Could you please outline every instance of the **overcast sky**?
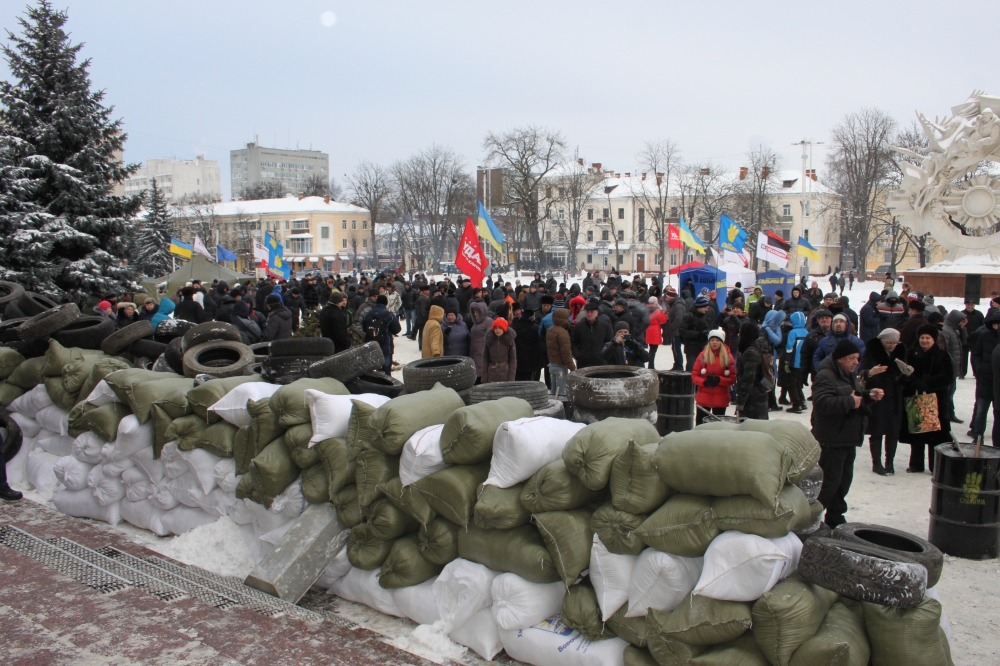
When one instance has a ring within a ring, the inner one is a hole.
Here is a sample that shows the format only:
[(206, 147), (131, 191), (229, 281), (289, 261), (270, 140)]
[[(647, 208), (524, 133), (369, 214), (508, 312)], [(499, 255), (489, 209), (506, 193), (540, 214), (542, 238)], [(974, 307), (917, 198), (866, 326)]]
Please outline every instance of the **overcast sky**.
[[(331, 171), (340, 182), (362, 158), (387, 164), (435, 143), (454, 147), (472, 170), (482, 162), (484, 134), (530, 123), (557, 129), (585, 159), (619, 171), (631, 171), (644, 141), (669, 137), (678, 143), (687, 161), (711, 161), (736, 169), (750, 145), (764, 144), (780, 152), (784, 168), (800, 168), (800, 148), (789, 145), (803, 138), (826, 141), (831, 127), (847, 113), (865, 106), (880, 107), (908, 124), (918, 109), (931, 117), (945, 114), (977, 87), (999, 95), (995, 57), (986, 55), (996, 40), (1000, 3), (955, 4), (923, 1), (752, 2), (517, 2), (381, 2), (178, 0), (157, 3), (116, 0), (53, 0), (55, 7), (69, 9), (69, 29), (91, 60), (93, 86), (105, 89), (127, 131), (126, 160), (139, 162), (158, 157), (190, 158), (199, 153), (220, 161), (224, 200), (229, 198), (228, 153), (258, 136), (262, 146), (318, 148), (330, 154)], [(23, 2), (0, 2), (0, 26), (14, 31)], [(818, 146), (814, 164), (823, 175), (824, 146)]]

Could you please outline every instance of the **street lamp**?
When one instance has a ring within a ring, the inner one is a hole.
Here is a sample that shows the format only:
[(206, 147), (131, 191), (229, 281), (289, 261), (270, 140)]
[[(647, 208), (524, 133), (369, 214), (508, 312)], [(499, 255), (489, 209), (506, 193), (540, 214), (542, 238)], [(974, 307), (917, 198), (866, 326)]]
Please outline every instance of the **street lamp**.
[[(795, 142), (790, 145), (802, 145), (802, 170), (801, 174), (802, 184), (802, 197), (800, 201), (800, 230), (799, 237), (804, 237), (804, 224), (807, 208), (806, 180), (810, 177), (806, 174), (811, 171), (812, 157), (812, 145), (824, 145), (825, 142), (814, 142), (807, 139), (803, 139), (798, 142)], [(797, 262), (796, 267), (796, 272), (803, 276), (803, 283), (808, 274), (808, 260), (803, 260), (800, 267), (799, 261), (802, 256), (796, 251)], [(811, 196), (812, 189), (810, 185), (809, 192), (809, 203), (811, 204)], [(809, 171), (807, 171), (807, 156), (809, 165)], [(811, 214), (811, 205), (808, 208)], [(801, 266), (802, 272), (799, 271)]]

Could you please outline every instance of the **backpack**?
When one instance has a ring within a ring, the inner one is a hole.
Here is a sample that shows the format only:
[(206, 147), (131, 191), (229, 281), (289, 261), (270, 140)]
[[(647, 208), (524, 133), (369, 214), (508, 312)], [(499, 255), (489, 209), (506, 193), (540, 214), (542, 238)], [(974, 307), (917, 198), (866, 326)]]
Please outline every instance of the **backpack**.
[(774, 364), (774, 357), (773, 352), (761, 353), (762, 358), (759, 373), (759, 377), (758, 382), (760, 390), (764, 392), (769, 392), (775, 387)]
[(384, 316), (374, 315), (369, 322), (364, 328), (364, 341), (369, 342), (373, 341), (377, 343), (381, 346), (385, 344), (388, 338), (388, 326)]

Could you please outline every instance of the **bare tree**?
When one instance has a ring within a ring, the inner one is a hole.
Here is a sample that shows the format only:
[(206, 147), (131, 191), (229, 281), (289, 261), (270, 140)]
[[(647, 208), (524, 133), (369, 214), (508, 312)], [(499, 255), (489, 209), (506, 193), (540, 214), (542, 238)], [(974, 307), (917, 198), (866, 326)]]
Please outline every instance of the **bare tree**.
[(354, 170), (351, 176), (346, 176), (350, 200), (357, 205), (367, 209), (370, 213), (370, 243), (376, 248), (376, 226), (384, 221), (382, 217), (386, 216), (388, 199), (394, 194), (394, 185), (392, 177), (388, 170), (376, 164), (363, 160)]
[(221, 222), (216, 215), (214, 200), (208, 195), (192, 195), (185, 198), (179, 206), (174, 218), (176, 227), (181, 234), (189, 239), (197, 235), (208, 245), (213, 244), (217, 238), (216, 234), (222, 232)]
[(755, 251), (754, 267), (756, 271), (758, 261), (757, 244), (758, 233), (771, 227), (776, 219), (775, 196), (781, 186), (777, 179), (777, 173), (780, 167), (777, 154), (772, 150), (763, 146), (757, 146), (749, 150), (746, 155), (749, 165), (744, 173), (741, 169), (741, 179), (734, 184), (731, 210), (748, 234), (747, 244)]
[(643, 149), (637, 157), (639, 171), (644, 175), (637, 182), (632, 178), (631, 194), (639, 203), (640, 226), (639, 241), (645, 243), (645, 234), (641, 227), (646, 225), (646, 220), (650, 219), (660, 258), (659, 271), (661, 278), (664, 273), (664, 266), (669, 240), (667, 215), (669, 202), (671, 195), (670, 189), (677, 176), (683, 169), (680, 150), (677, 144), (668, 139), (655, 141), (647, 141)]
[(243, 189), (243, 200), (255, 200), (281, 198), (284, 197), (286, 192), (284, 184), (279, 181), (262, 181), (248, 186)]
[(565, 222), (567, 237), (567, 263), (569, 268), (576, 270), (577, 252), (579, 238), (588, 206), (596, 195), (602, 193), (603, 175), (593, 168), (585, 165), (577, 149), (572, 163), (568, 164), (554, 180), (558, 187), (556, 201), (567, 206)]
[(710, 163), (686, 165), (679, 171), (677, 190), (680, 200), (680, 209), (693, 230), (697, 232), (709, 246), (717, 247), (718, 229), (714, 223), (732, 206), (733, 182), (722, 168)]

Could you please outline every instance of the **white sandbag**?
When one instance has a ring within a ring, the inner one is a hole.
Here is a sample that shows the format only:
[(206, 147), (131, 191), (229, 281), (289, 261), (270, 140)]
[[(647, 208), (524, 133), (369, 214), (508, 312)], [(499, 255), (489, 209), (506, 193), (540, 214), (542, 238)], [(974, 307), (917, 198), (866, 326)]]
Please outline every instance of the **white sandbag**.
[(251, 418), (247, 406), (248, 401), (255, 401), (268, 398), (279, 389), (280, 385), (272, 384), (265, 382), (247, 382), (234, 388), (218, 401), (209, 407), (207, 411), (214, 412), (222, 419), (238, 427), (250, 426)]
[(646, 615), (648, 608), (673, 611), (694, 588), (698, 581), (704, 564), (704, 557), (693, 558), (683, 557), (648, 548), (640, 553), (633, 567), (629, 587), (629, 610), (625, 617), (641, 617)]
[(484, 484), (507, 488), (527, 480), (544, 466), (560, 458), (567, 442), (586, 425), (565, 420), (548, 417), (526, 417), (502, 424), (495, 433), (490, 473)]
[(104, 463), (103, 468), (104, 475), (109, 478), (121, 478), (125, 471), (136, 467), (136, 463), (130, 458), (125, 458), (127, 459), (117, 461)]
[(36, 449), (29, 454), (26, 463), (26, 478), (33, 488), (40, 494), (47, 497), (53, 493), (58, 485), (58, 481), (54, 473), (54, 465), (60, 458), (44, 451)]
[[(125, 499), (131, 502), (141, 502), (147, 500), (152, 496), (156, 486), (142, 470), (137, 466), (125, 470), (121, 476), (122, 482), (125, 487)], [(130, 519), (122, 515), (128, 522), (132, 522)]]
[(8, 407), (8, 411), (20, 413), (34, 420), (40, 411), (54, 404), (48, 395), (44, 385), (40, 383), (32, 389), (23, 394), (11, 402)]
[(161, 481), (165, 475), (163, 459), (154, 459), (154, 454), (153, 449), (143, 449), (132, 455), (131, 458), (142, 471), (149, 477), (150, 481), (157, 483)]
[(402, 486), (408, 486), (427, 476), (451, 466), (443, 462), (440, 442), (441, 434), (444, 428), (444, 424), (437, 424), (417, 431), (405, 444), (401, 455), (399, 467), (399, 475)]
[[(314, 584), (314, 587), (326, 590), (337, 580), (343, 577), (350, 571), (351, 567), (347, 553), (347, 546), (345, 545), (337, 554), (331, 563), (324, 571)], [(423, 605), (437, 608), (431, 603), (427, 603), (430, 593), (428, 588), (427, 593), (428, 596), (423, 599)]]
[(613, 638), (592, 642), (584, 638), (580, 633), (564, 624), (560, 616), (556, 615), (527, 629), (519, 630), (500, 630), (499, 635), (508, 656), (515, 660), (536, 666), (624, 666), (624, 650), (629, 644), (621, 638)]
[(64, 435), (60, 435), (45, 428), (39, 430), (39, 434), (36, 439), (39, 447), (46, 452), (56, 456), (61, 457), (72, 454), (74, 449), (75, 438)]
[(102, 462), (101, 454), (101, 450), (106, 441), (91, 431), (86, 431), (80, 435), (74, 440), (73, 451), (72, 455), (81, 461), (91, 464), (97, 464)]
[(222, 491), (233, 495), (241, 477), (236, 475), (236, 466), (235, 459), (231, 458), (223, 458), (213, 467), (213, 475), (217, 485)]
[(41, 427), (36, 420), (19, 411), (10, 411), (10, 418), (18, 425), (24, 437), (37, 437), (41, 429)]
[(94, 388), (86, 399), (86, 403), (99, 407), (114, 403), (120, 403), (122, 402), (106, 382), (103, 378)]
[(68, 421), (69, 415), (68, 411), (53, 404), (38, 411), (35, 417), (36, 422), (42, 427), (58, 435), (64, 436), (68, 435), (69, 427)]
[(53, 467), (53, 473), (56, 479), (65, 486), (68, 490), (82, 490), (87, 488), (87, 479), (94, 465), (80, 460), (73, 456), (64, 456), (57, 461)]
[(352, 567), (346, 575), (333, 583), (327, 592), (347, 600), (362, 604), (386, 614), (398, 617), (404, 617), (403, 613), (396, 603), (394, 597), (393, 590), (384, 589), (379, 586), (377, 577), (379, 573), (379, 569), (367, 571)]
[(754, 601), (797, 569), (803, 544), (793, 532), (782, 538), (769, 539), (736, 531), (727, 531), (716, 537), (709, 546), (704, 557), (704, 567), (693, 594), (716, 599), (747, 602)]
[(487, 661), (491, 661), (503, 648), (499, 633), (499, 629), (489, 609), (485, 608), (478, 611), (458, 628), (451, 631), (448, 635), (452, 640), (471, 649)]
[(123, 459), (131, 456), (144, 448), (153, 448), (153, 423), (151, 419), (144, 424), (139, 424), (138, 418), (131, 413), (120, 421), (115, 441), (102, 448), (102, 456), (106, 462)]
[(227, 510), (227, 514), (233, 522), (239, 525), (248, 525), (254, 532), (253, 541), (257, 542), (257, 535), (254, 526), (254, 513), (248, 504), (249, 500), (241, 499), (228, 506)]
[(178, 501), (181, 504), (190, 508), (201, 508), (201, 504), (204, 503), (206, 494), (202, 490), (198, 481), (194, 475), (189, 472), (165, 482), (166, 486)]
[(499, 574), (483, 565), (459, 558), (447, 564), (438, 577), (432, 590), (433, 596), (441, 619), (454, 626), (481, 609), (489, 608), (492, 603), (492, 582)]
[(207, 513), (200, 509), (183, 506), (179, 506), (169, 511), (166, 511), (161, 519), (163, 527), (169, 534), (179, 535), (183, 534), (197, 527), (214, 522), (218, 517)]
[(164, 444), (159, 459), (163, 464), (164, 476), (167, 478), (175, 478), (189, 471), (186, 463), (177, 445), (176, 441), (171, 441)]
[(182, 459), (190, 472), (197, 480), (202, 490), (206, 494), (210, 493), (217, 485), (215, 474), (215, 467), (223, 458), (200, 448), (189, 451), (181, 452)]
[(151, 531), (159, 536), (166, 536), (171, 533), (163, 526), (162, 519), (165, 514), (163, 510), (156, 508), (147, 500), (136, 501), (130, 500), (126, 497), (120, 504), (120, 510), (121, 518), (134, 526)]
[[(513, 573), (502, 573), (493, 580), (491, 587), (492, 606), (491, 611), (498, 628), (512, 630), (529, 628), (560, 612), (567, 589), (562, 581), (546, 584), (533, 583)], [(591, 577), (593, 580), (593, 561), (591, 567)]]
[(173, 509), (180, 505), (177, 499), (172, 492), (168, 484), (172, 481), (166, 477), (155, 486), (152, 494), (149, 499), (150, 503), (155, 507), (161, 510), (168, 511)]
[(253, 523), (258, 537), (269, 532), (292, 519), (283, 513), (270, 511), (263, 505), (246, 498), (246, 503), (253, 515)]
[[(638, 557), (628, 554), (615, 554), (610, 552), (596, 534), (593, 538), (589, 571), (589, 577), (594, 588), (602, 615), (602, 621), (606, 621), (628, 600), (632, 571)], [(537, 620), (526, 626), (531, 626), (541, 620)], [(542, 618), (550, 617), (551, 613)]]
[(65, 489), (58, 489), (53, 496), (53, 503), (60, 512), (75, 517), (89, 518), (106, 522), (112, 525), (117, 525), (120, 521), (119, 503), (114, 503), (103, 507), (95, 497), (91, 489), (87, 489), (76, 491)]
[(87, 484), (92, 491), (99, 504), (106, 506), (117, 503), (125, 498), (125, 490), (124, 485), (119, 478), (109, 478), (103, 474), (103, 465), (96, 465), (89, 474)]
[(310, 447), (331, 437), (346, 438), (349, 419), (353, 408), (352, 400), (358, 400), (373, 406), (377, 408), (391, 399), (377, 394), (335, 395), (329, 395), (313, 389), (306, 389), (305, 393), (308, 400), (313, 433), (308, 445)]
[(428, 601), (433, 598), (432, 594), (433, 584), (437, 579), (437, 575), (417, 585), (406, 587), (398, 588), (393, 591), (395, 600), (403, 615), (419, 625), (432, 625), (440, 619), (436, 604)]
[(32, 437), (24, 437), (20, 448), (17, 454), (10, 460), (6, 464), (6, 472), (8, 485), (14, 486), (23, 482), (26, 477), (26, 468), (28, 456), (35, 447), (35, 439)]
[(302, 493), (301, 475), (271, 502), (270, 512), (277, 514), (282, 514), (286, 519), (295, 518), (302, 514), (302, 513), (309, 504)]

